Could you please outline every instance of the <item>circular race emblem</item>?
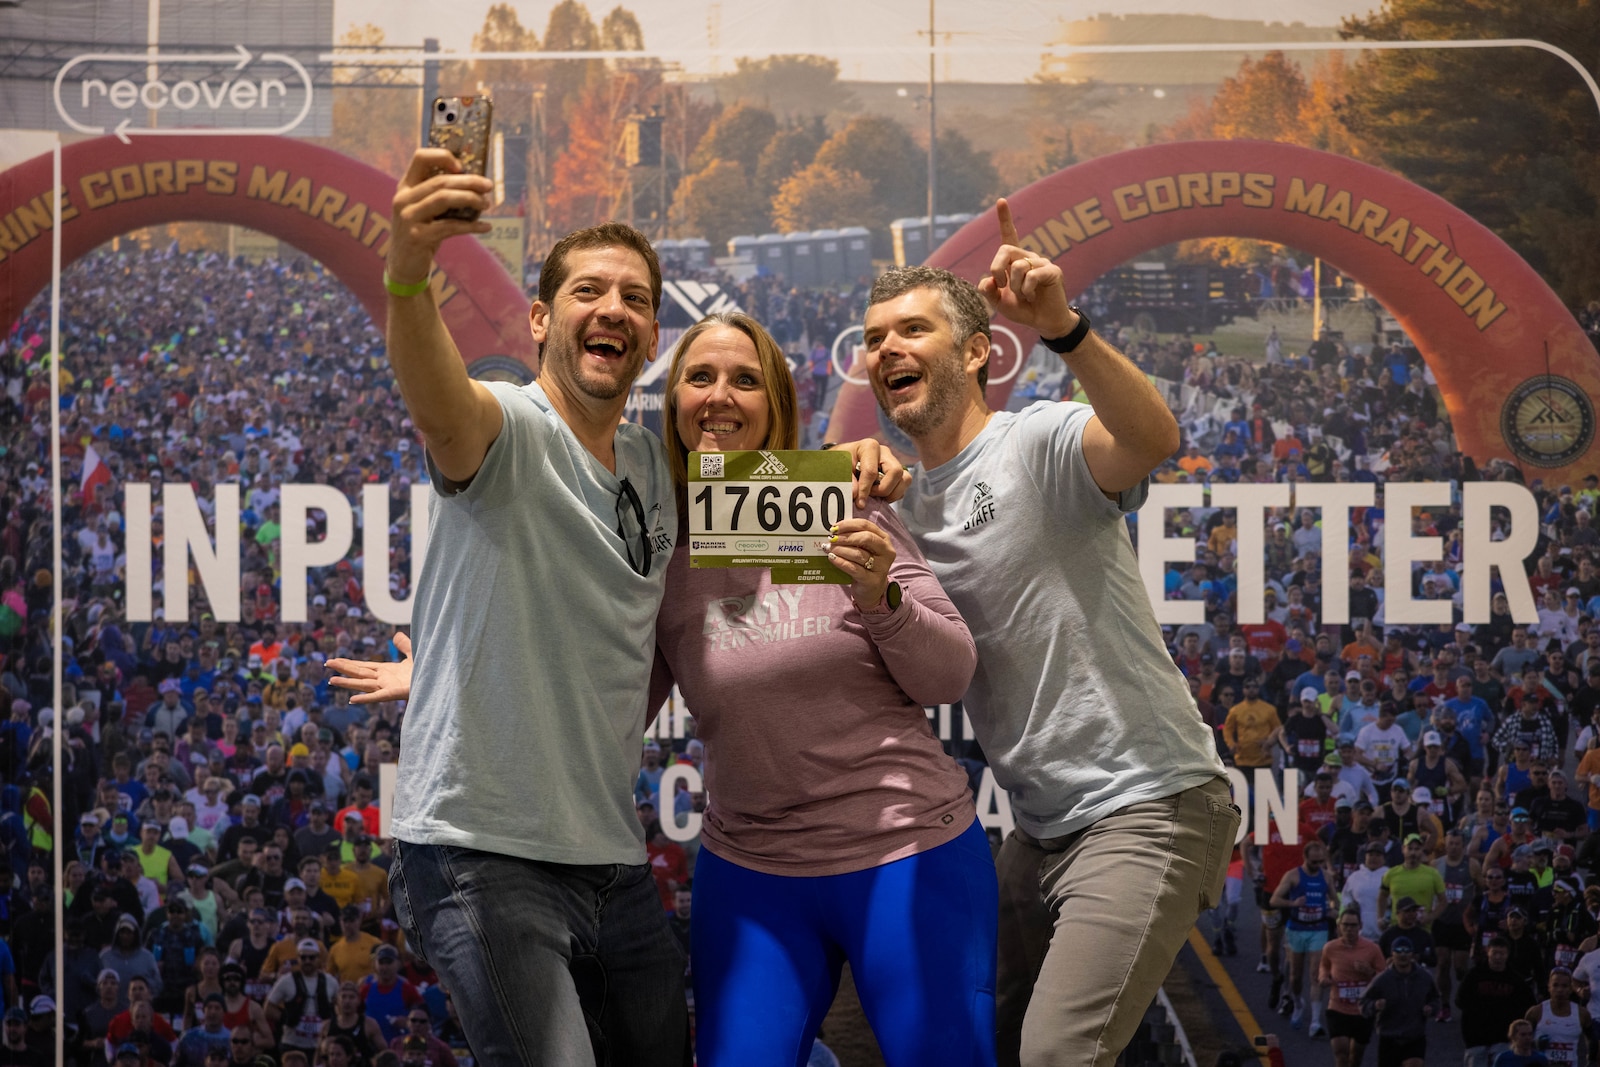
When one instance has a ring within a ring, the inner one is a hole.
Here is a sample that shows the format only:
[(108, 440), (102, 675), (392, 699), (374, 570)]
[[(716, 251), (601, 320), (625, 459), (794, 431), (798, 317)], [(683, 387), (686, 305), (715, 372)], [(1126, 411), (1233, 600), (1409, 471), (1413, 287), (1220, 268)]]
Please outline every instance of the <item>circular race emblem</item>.
[(491, 355), (476, 360), (468, 368), (470, 376), (477, 380), (505, 382), (519, 386), (525, 386), (535, 378), (534, 371), (518, 360), (506, 355)]
[(1576, 384), (1564, 377), (1545, 375), (1525, 380), (1513, 390), (1503, 405), (1500, 423), (1503, 438), (1517, 457), (1536, 466), (1553, 468), (1568, 465), (1586, 452), (1593, 440), (1595, 428), (1595, 410), (1590, 400)]

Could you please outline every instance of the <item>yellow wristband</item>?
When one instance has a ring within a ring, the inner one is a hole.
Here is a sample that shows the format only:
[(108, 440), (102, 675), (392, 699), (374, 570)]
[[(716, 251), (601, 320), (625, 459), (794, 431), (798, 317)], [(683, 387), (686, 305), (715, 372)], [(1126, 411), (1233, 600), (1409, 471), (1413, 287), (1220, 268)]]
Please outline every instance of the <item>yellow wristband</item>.
[(391, 278), (385, 269), (383, 273), (383, 283), (388, 292), (398, 297), (408, 297), (418, 295), (429, 289), (431, 282), (431, 273), (421, 281), (413, 283), (400, 283)]

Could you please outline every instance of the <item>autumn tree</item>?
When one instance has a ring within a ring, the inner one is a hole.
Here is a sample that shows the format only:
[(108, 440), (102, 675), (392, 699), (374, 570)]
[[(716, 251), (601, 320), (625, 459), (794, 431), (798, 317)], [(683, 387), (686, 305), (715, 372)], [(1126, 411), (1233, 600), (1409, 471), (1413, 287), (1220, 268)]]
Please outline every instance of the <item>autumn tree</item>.
[(937, 209), (939, 214), (967, 212), (977, 213), (989, 206), (1000, 191), (999, 176), (993, 163), (987, 154), (978, 152), (964, 136), (953, 130), (943, 130), (938, 135), (935, 163), (937, 178)]
[(854, 172), (867, 180), (883, 213), (878, 224), (884, 226), (895, 217), (926, 214), (926, 154), (903, 125), (887, 117), (868, 115), (856, 118), (828, 139), (819, 150), (815, 161), (840, 173)]
[[(1491, 228), (1534, 266), (1570, 305), (1593, 299), (1600, 290), (1600, 117), (1582, 77), (1557, 56), (1527, 47), (1462, 50), (1374, 51), (1361, 61), (1349, 83), (1348, 103), (1337, 111), (1349, 129), (1376, 147), (1386, 165), (1441, 196)], [(1462, 4), (1439, 0), (1387, 0), (1376, 14), (1345, 20), (1345, 36), (1378, 40), (1413, 39), (1517, 38), (1549, 41), (1582, 60), (1592, 72), (1600, 49), (1600, 0), (1536, 4), (1491, 0)]]
[[(552, 59), (539, 64), (540, 79), (545, 87), (546, 138), (550, 149), (558, 149), (566, 144), (565, 125), (587, 90), (604, 81), (606, 74), (605, 64), (599, 60)], [(542, 44), (542, 52), (572, 52), (597, 51), (600, 45), (600, 35), (587, 8), (577, 0), (562, 0), (551, 9)]]
[(851, 110), (856, 106), (854, 98), (839, 82), (839, 66), (836, 60), (814, 55), (786, 56), (758, 59), (742, 58), (736, 59), (736, 71), (713, 82), (719, 99), (726, 104), (746, 103), (764, 108), (784, 119), (825, 115), (833, 111)]
[[(532, 52), (540, 49), (537, 34), (523, 26), (514, 8), (508, 3), (496, 3), (486, 13), (484, 25), (473, 37), (472, 46), (474, 52)], [(502, 60), (476, 60), (472, 65), (473, 82), (490, 86), (492, 93), (497, 86), (528, 87), (538, 80), (537, 65), (534, 61)]]
[[(396, 177), (403, 173), (419, 141), (421, 88), (408, 70), (363, 64), (335, 68), (332, 78), (333, 146), (355, 158)], [(340, 48), (375, 51), (385, 45), (385, 36), (382, 28), (368, 24), (352, 28), (339, 38)]]
[(680, 221), (678, 228), (682, 236), (702, 236), (711, 243), (716, 254), (724, 254), (729, 237), (745, 234), (758, 234), (769, 230), (767, 204), (747, 176), (742, 166), (732, 160), (716, 159), (700, 170), (684, 179), (678, 186), (673, 207), (673, 216)]
[(1375, 163), (1376, 147), (1352, 131), (1340, 115), (1347, 108), (1356, 84), (1357, 69), (1347, 62), (1345, 52), (1332, 52), (1314, 67), (1308, 83), (1308, 93), (1301, 105), (1298, 142), (1306, 147)]
[(1224, 80), (1212, 102), (1212, 135), (1224, 139), (1257, 139), (1296, 143), (1300, 133), (1299, 122), (1301, 108), (1308, 96), (1306, 81), (1298, 66), (1290, 62), (1282, 52), (1269, 52), (1257, 62), (1246, 57), (1237, 74)]
[(622, 72), (589, 85), (574, 105), (567, 124), (568, 143), (556, 157), (545, 196), (551, 230), (563, 232), (595, 224), (618, 215), (629, 178), (619, 149), (627, 119), (638, 111), (645, 88), (638, 73)]
[[(1102, 110), (1111, 98), (1108, 90), (1096, 81), (1070, 82), (1055, 74), (1038, 74), (1029, 79), (1025, 99), (1027, 143), (1000, 154), (995, 158), (996, 167), (1003, 172), (1006, 189), (1016, 189), (1092, 156), (1107, 143), (1103, 131), (1093, 124), (1093, 116)], [(1094, 150), (1085, 153), (1086, 144)]]
[(811, 122), (784, 128), (775, 133), (758, 158), (755, 175), (756, 182), (763, 196), (772, 197), (782, 183), (808, 166), (813, 160), (826, 138), (826, 132), (819, 118)]
[(714, 121), (690, 158), (690, 169), (697, 171), (720, 159), (738, 163), (749, 178), (754, 179), (761, 154), (776, 133), (776, 119), (768, 109), (747, 105), (738, 105), (727, 109)]
[(604, 51), (643, 51), (645, 46), (643, 33), (637, 18), (630, 10), (619, 6), (608, 13), (602, 23), (599, 31), (600, 49)]
[(813, 163), (783, 182), (772, 202), (773, 222), (784, 233), (851, 226), (879, 227), (883, 225), (880, 206), (869, 181), (853, 171), (840, 171), (823, 163)]

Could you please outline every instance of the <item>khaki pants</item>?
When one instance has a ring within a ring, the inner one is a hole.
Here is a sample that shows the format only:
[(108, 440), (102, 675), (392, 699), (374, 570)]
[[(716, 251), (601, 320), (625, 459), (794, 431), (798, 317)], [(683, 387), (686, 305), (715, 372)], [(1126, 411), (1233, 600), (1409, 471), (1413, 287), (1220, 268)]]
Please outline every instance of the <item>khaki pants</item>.
[(1165, 799), (1138, 803), (1109, 815), (1083, 831), (1060, 838), (1039, 841), (1017, 829), (1004, 841), (997, 863), (1000, 893), (997, 1010), (999, 1065), (1109, 1067), (1132, 1037), (1200, 912), (1216, 905), (1220, 898), (1241, 814), (1232, 803), (1227, 778), (1220, 778)]

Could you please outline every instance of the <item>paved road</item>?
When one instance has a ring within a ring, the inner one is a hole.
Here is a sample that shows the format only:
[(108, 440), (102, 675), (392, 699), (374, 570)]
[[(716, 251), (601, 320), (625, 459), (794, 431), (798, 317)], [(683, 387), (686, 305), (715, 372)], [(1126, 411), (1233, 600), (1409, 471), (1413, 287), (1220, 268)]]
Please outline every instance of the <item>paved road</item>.
[[(1255, 970), (1259, 959), (1259, 913), (1247, 889), (1239, 918), (1239, 955), (1217, 959), (1199, 937), (1190, 939), (1200, 963), (1209, 970), (1219, 964), (1239, 996), (1231, 1005), (1225, 983), (1220, 990), (1225, 1007), (1212, 1009), (1219, 1016), (1213, 1020), (1218, 1030), (1239, 1032), (1249, 1027), (1252, 1016), (1257, 1032), (1277, 1033), (1283, 1049), (1286, 1067), (1331, 1067), (1334, 1059), (1326, 1037), (1308, 1038), (1309, 1015), (1298, 1031), (1290, 1027), (1290, 1020), (1275, 1013), (1269, 1003), (1270, 977)], [(1452, 1067), (1462, 1063), (1464, 1050), (1459, 1022), (1429, 1024), (1426, 1064)], [(1362, 1067), (1376, 1067), (1376, 1045), (1367, 1048)], [(1200, 929), (1210, 935), (1204, 917)], [(1254, 1033), (1243, 1035), (1246, 1042)], [(1249, 1013), (1242, 1018), (1241, 1007)]]

